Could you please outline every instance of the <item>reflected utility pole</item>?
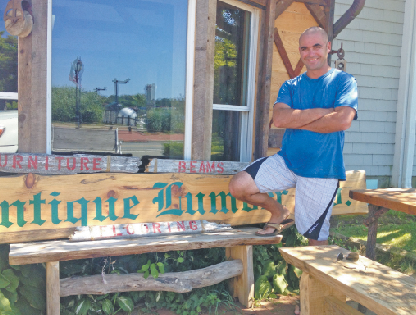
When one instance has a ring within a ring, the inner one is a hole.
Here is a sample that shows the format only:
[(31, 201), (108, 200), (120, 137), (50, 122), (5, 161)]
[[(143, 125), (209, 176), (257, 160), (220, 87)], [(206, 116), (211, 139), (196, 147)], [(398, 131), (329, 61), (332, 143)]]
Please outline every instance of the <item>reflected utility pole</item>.
[(130, 79), (125, 79), (127, 80), (122, 81), (115, 79), (111, 82), (114, 82), (115, 98), (115, 102), (118, 106), (118, 84), (124, 84), (128, 83)]

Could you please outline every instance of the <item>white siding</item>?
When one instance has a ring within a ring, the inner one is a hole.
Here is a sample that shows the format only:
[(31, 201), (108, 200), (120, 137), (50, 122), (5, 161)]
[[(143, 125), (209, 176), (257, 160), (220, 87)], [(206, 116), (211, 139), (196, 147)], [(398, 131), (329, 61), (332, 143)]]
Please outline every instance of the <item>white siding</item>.
[[(338, 35), (333, 44), (333, 50), (340, 49), (342, 42), (347, 62), (347, 72), (355, 76), (357, 80), (359, 91), (358, 120), (353, 122), (352, 126), (346, 133), (344, 151), (346, 170), (363, 169), (370, 176), (391, 176), (393, 160), (396, 127), (397, 105), (397, 97), (400, 73), (400, 58), (405, 4), (405, 0), (366, 0), (365, 6), (357, 17)], [(336, 0), (335, 13), (335, 23), (350, 7), (354, 0)], [(338, 59), (334, 53), (333, 60)]]

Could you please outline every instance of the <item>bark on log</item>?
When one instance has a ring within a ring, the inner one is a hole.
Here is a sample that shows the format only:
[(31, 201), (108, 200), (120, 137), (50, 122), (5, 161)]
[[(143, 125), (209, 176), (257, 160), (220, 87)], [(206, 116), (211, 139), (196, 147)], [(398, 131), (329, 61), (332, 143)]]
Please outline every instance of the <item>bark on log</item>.
[(126, 274), (122, 275), (114, 274), (97, 275), (74, 278), (61, 279), (60, 297), (82, 294), (101, 294), (132, 291), (166, 291), (180, 293), (190, 292), (194, 288), (200, 288), (216, 284), (222, 281), (242, 274), (243, 270), (243, 265), (241, 260), (234, 260), (224, 262), (201, 269), (174, 273), (161, 274), (155, 279), (150, 276), (146, 279), (140, 274)]

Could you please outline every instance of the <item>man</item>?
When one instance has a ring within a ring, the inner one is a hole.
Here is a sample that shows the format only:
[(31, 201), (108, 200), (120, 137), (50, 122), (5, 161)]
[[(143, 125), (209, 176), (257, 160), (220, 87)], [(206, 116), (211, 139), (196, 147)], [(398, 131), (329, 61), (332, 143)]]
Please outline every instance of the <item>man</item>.
[(268, 196), (267, 192), (279, 191), (296, 187), (295, 210), (296, 229), (309, 239), (309, 245), (324, 245), (328, 243), (329, 221), (332, 211), (333, 202), (338, 186), (338, 181), (347, 179), (342, 154), (344, 139), (344, 130), (348, 129), (356, 116), (357, 106), (357, 90), (356, 81), (350, 74), (328, 67), (328, 54), (331, 50), (331, 44), (325, 31), (317, 26), (306, 30), (299, 38), (299, 53), (307, 71), (295, 78), (287, 81), (281, 86), (273, 112), (273, 122), (276, 127), (286, 129), (283, 139), (281, 151), (271, 157), (265, 157), (254, 162), (245, 169), (234, 176), (229, 185), (230, 192), (237, 199), (267, 209), (271, 214), (269, 223), (255, 234), (262, 236), (274, 234), (292, 224), (293, 220), (288, 219), (290, 212), (274, 199)]

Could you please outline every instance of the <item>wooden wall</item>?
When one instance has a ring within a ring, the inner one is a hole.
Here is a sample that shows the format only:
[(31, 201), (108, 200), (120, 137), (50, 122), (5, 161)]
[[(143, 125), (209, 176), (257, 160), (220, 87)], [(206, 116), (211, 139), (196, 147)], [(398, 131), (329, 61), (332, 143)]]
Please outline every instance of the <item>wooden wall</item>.
[[(275, 28), (279, 29), (279, 34), (282, 40), (289, 59), (294, 70), (300, 58), (298, 47), (298, 41), (301, 33), (307, 28), (318, 25), (306, 7), (304, 3), (294, 2), (275, 20)], [(273, 57), (271, 87), (270, 97), (269, 116), (271, 120), (273, 114), (273, 105), (277, 98), (279, 89), (284, 82), (290, 78), (275, 45), (274, 44)], [(274, 155), (280, 148), (272, 148), (270, 146), (267, 155)], [(273, 125), (272, 129), (277, 129)], [(306, 71), (303, 67), (302, 72)]]

